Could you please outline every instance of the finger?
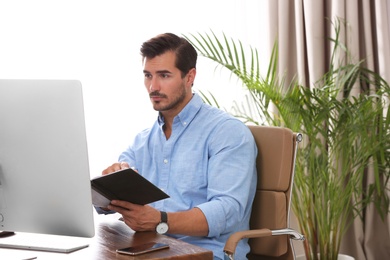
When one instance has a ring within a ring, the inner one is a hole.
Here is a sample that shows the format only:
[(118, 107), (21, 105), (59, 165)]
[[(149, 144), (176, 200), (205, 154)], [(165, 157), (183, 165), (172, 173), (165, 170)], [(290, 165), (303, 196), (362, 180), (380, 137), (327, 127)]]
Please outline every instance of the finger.
[(115, 207), (120, 207), (125, 209), (130, 210), (134, 209), (135, 204), (125, 201), (118, 200), (114, 200), (110, 202), (110, 205), (117, 206)]
[(129, 164), (126, 162), (120, 162), (120, 166), (119, 164), (120, 168), (121, 169), (126, 169), (130, 168)]
[(113, 164), (109, 167), (102, 171), (102, 175), (104, 175), (115, 172), (121, 170), (121, 166), (120, 164), (122, 163), (115, 163)]
[(107, 206), (109, 210), (114, 211), (118, 213), (123, 214), (127, 211), (128, 211), (127, 209), (117, 206), (111, 205), (111, 204)]

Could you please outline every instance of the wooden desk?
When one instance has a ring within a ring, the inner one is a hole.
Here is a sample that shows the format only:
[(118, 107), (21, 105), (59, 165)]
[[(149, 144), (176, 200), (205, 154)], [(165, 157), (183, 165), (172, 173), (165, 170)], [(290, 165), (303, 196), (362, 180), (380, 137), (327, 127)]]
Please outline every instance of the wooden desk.
[[(154, 232), (142, 232), (136, 233), (133, 231), (122, 222), (118, 220), (118, 215), (113, 216), (95, 216), (96, 233), (94, 238), (89, 239), (89, 247), (68, 254), (8, 249), (0, 249), (0, 259), (8, 259), (2, 257), (8, 253), (13, 255), (11, 259), (20, 259), (37, 256), (37, 260), (46, 259), (81, 259), (102, 260), (117, 259), (121, 260), (144, 259), (198, 259), (200, 260), (213, 259), (213, 252), (167, 236), (157, 234)], [(143, 244), (150, 241), (161, 242), (169, 244), (171, 248), (136, 256), (125, 255), (116, 253), (116, 249)], [(18, 253), (20, 253), (21, 258), (17, 258)]]

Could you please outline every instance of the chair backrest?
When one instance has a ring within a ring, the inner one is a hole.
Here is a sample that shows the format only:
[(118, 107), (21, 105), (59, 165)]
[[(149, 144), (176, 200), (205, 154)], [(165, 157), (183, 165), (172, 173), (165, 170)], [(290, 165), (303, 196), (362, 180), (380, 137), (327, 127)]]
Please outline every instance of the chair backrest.
[[(263, 228), (272, 229), (281, 229), (289, 227), (289, 218), (291, 195), (291, 191), (293, 184), (297, 138), (297, 134), (293, 133), (290, 129), (278, 127), (256, 126), (249, 126), (254, 137), (258, 148), (257, 165), (258, 180), (256, 193), (252, 208), (252, 212), (250, 224), (250, 230)], [(271, 257), (278, 257), (278, 259), (290, 259), (293, 254), (289, 238), (286, 234), (281, 236), (277, 236), (257, 238), (251, 238), (249, 242), (251, 249), (250, 257), (255, 259)]]

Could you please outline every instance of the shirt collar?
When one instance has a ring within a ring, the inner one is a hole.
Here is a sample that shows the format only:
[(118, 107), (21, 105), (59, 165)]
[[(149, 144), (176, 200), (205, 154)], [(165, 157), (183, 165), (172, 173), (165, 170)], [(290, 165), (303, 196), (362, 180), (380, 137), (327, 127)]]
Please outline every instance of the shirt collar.
[[(194, 93), (193, 92), (193, 96), (189, 102), (182, 110), (174, 119), (173, 124), (177, 123), (181, 123), (184, 126), (188, 125), (189, 121), (190, 123), (201, 107), (203, 103), (202, 99), (198, 94)], [(164, 119), (161, 113), (159, 113), (158, 118), (158, 123), (161, 129), (164, 124)]]

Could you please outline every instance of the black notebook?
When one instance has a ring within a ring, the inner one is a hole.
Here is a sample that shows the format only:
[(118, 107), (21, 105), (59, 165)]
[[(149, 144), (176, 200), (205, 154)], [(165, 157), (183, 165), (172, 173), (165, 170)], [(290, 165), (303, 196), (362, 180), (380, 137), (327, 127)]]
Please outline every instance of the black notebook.
[(107, 207), (111, 200), (121, 200), (130, 202), (135, 204), (144, 205), (170, 197), (168, 195), (134, 170), (130, 168), (108, 174), (96, 177), (91, 180), (92, 194), (93, 205), (100, 207)]

